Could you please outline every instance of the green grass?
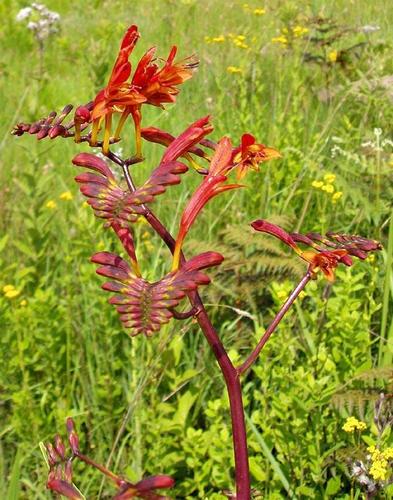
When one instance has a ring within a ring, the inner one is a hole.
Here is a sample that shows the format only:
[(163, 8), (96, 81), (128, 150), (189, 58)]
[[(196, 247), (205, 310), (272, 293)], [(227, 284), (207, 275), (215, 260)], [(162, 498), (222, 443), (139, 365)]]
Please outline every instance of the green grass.
[[(341, 429), (344, 417), (352, 413), (372, 424), (372, 400), (380, 390), (392, 391), (392, 373), (386, 370), (360, 383), (356, 376), (383, 367), (390, 370), (393, 350), (391, 261), (392, 257), (392, 93), (380, 83), (393, 69), (390, 53), (393, 30), (393, 8), (386, 1), (281, 1), (256, 3), (182, 0), (65, 2), (48, 0), (45, 5), (61, 14), (61, 32), (45, 46), (43, 75), (39, 70), (39, 53), (30, 32), (14, 18), (25, 2), (4, 0), (1, 4), (0, 63), (0, 288), (10, 283), (22, 293), (11, 301), (0, 294), (0, 385), (2, 396), (0, 411), (0, 489), (11, 498), (49, 498), (44, 487), (46, 472), (38, 444), (62, 430), (66, 415), (72, 415), (81, 431), (85, 451), (103, 464), (110, 457), (112, 467), (134, 479), (153, 473), (172, 473), (177, 481), (176, 497), (222, 499), (221, 489), (232, 488), (232, 454), (223, 384), (207, 346), (193, 323), (171, 323), (154, 339), (127, 338), (88, 260), (96, 250), (120, 251), (117, 242), (82, 204), (70, 159), (88, 146), (62, 140), (37, 142), (34, 137), (14, 138), (9, 132), (16, 121), (33, 121), (70, 102), (76, 105), (89, 101), (106, 82), (125, 28), (135, 22), (142, 33), (134, 60), (153, 44), (164, 58), (173, 43), (178, 45), (180, 57), (196, 53), (202, 62), (193, 79), (183, 85), (175, 107), (147, 109), (142, 122), (177, 134), (198, 117), (212, 114), (215, 139), (228, 134), (236, 144), (245, 130), (281, 152), (284, 158), (267, 164), (246, 178), (247, 189), (212, 200), (191, 232), (186, 247), (189, 255), (197, 246), (213, 250), (223, 244), (222, 232), (259, 218), (281, 216), (285, 227), (303, 231), (340, 231), (358, 233), (384, 242), (383, 256), (339, 272), (337, 282), (330, 292), (320, 278), (280, 327), (245, 382), (246, 410), (252, 422), (249, 429), (253, 486), (269, 499), (283, 498), (289, 488), (297, 498), (326, 498), (334, 491), (335, 498), (349, 499), (358, 494), (346, 467), (345, 456), (360, 452)], [(282, 298), (293, 286), (295, 273), (276, 266), (269, 270), (273, 283), (257, 282), (253, 302), (227, 271), (203, 293), (210, 305), (209, 310), (233, 356), (245, 356), (262, 332)], [(338, 62), (319, 64), (304, 62), (304, 52), (316, 52), (307, 36), (295, 39), (287, 49), (271, 41), (286, 28), (309, 25), (314, 16), (324, 16), (351, 28), (377, 24), (381, 30), (369, 35), (353, 30), (319, 51), (328, 62), (329, 54), (364, 42), (360, 49), (350, 53), (345, 67)], [(137, 225), (138, 253), (144, 274), (152, 281), (170, 270), (169, 253), (145, 225)], [(175, 233), (181, 210), (196, 183), (191, 174), (155, 203), (154, 208)], [(101, 479), (80, 467), (74, 479), (87, 498), (96, 498)], [(159, 159), (160, 146), (145, 146), (146, 161), (135, 174), (139, 182)], [(230, 258), (244, 264), (252, 284), (257, 272), (248, 271), (244, 257), (256, 249), (236, 245)], [(334, 173), (333, 191), (343, 193), (335, 204), (330, 193), (311, 185)], [(239, 48), (230, 36), (243, 35), (248, 48)], [(132, 146), (130, 124), (122, 145), (126, 150)], [(331, 401), (338, 392), (347, 403), (337, 408)], [(73, 193), (71, 202), (58, 198), (65, 190)], [(352, 400), (354, 390), (362, 392), (361, 402)], [(208, 39), (224, 35), (225, 41), (208, 43)], [(254, 15), (253, 9), (265, 7), (264, 15)], [(225, 304), (250, 314), (243, 317)], [(240, 68), (241, 73), (229, 73), (230, 66)], [(54, 210), (47, 207), (48, 201), (56, 202)], [(110, 490), (106, 483), (101, 498)]]

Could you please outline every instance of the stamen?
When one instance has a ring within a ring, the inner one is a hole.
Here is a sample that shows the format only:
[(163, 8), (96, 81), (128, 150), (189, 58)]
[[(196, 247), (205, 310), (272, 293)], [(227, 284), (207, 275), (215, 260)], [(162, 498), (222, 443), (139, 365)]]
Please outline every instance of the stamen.
[(142, 157), (142, 149), (141, 128), (141, 116), (140, 107), (136, 107), (131, 110), (131, 111), (134, 122), (135, 128), (135, 132), (136, 152), (136, 156), (138, 157)]
[(116, 141), (120, 139), (120, 135), (123, 127), (128, 116), (129, 116), (130, 112), (127, 108), (122, 114), (120, 118), (115, 132), (114, 139)]
[(93, 121), (90, 143), (91, 146), (96, 146), (97, 144), (98, 133), (99, 133), (101, 123), (103, 118), (101, 117)]
[(110, 139), (111, 129), (112, 117), (112, 113), (107, 113), (107, 114), (105, 118), (105, 129), (103, 145), (103, 154), (107, 154), (109, 150)]
[(75, 143), (80, 143), (81, 139), (81, 125), (79, 121), (75, 120), (75, 132), (74, 139)]

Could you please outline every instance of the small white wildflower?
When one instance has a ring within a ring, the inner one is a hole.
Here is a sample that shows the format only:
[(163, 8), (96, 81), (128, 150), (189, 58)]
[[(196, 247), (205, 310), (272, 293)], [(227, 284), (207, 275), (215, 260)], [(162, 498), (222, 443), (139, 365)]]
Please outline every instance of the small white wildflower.
[(50, 11), (48, 15), (48, 18), (50, 22), (54, 23), (59, 22), (61, 18), (59, 13), (51, 11)]
[(35, 2), (34, 1), (31, 5), (31, 7), (32, 7), (38, 11), (41, 12), (45, 10), (46, 10), (46, 9), (45, 5)]
[(20, 22), (26, 19), (31, 15), (32, 9), (31, 7), (25, 7), (20, 10), (16, 16), (16, 21)]
[(393, 147), (393, 141), (389, 139), (384, 139), (382, 142), (382, 147), (388, 146)]
[(345, 142), (344, 139), (341, 138), (337, 136), (332, 136), (331, 139), (332, 141), (337, 143), (341, 143)]
[(342, 150), (338, 145), (334, 145), (331, 149), (331, 157), (334, 158), (339, 154), (343, 151)]
[(34, 31), (38, 29), (38, 25), (37, 22), (30, 21), (27, 25), (27, 28), (30, 30)]
[(367, 34), (370, 33), (372, 33), (380, 30), (380, 26), (376, 25), (365, 25), (360, 28), (361, 31)]
[(375, 143), (371, 141), (366, 141), (362, 143), (361, 142), (361, 146), (365, 148), (369, 147), (373, 148), (375, 147)]
[(374, 128), (374, 134), (377, 138), (378, 137), (382, 135), (382, 129), (380, 128)]

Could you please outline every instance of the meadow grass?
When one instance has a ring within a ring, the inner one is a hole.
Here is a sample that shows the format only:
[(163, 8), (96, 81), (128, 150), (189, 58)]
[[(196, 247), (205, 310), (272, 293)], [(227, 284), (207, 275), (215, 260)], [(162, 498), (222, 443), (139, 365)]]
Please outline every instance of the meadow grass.
[[(179, 46), (180, 58), (196, 52), (201, 65), (192, 80), (183, 85), (176, 105), (164, 111), (152, 107), (144, 114), (144, 124), (157, 126), (176, 134), (197, 118), (211, 113), (217, 139), (225, 133), (237, 142), (244, 131), (254, 133), (259, 140), (281, 151), (283, 158), (246, 177), (247, 189), (213, 200), (191, 233), (186, 250), (219, 248), (231, 226), (248, 225), (253, 218), (280, 217), (286, 227), (304, 231), (334, 230), (360, 234), (381, 240), (386, 246), (376, 259), (339, 272), (334, 289), (313, 283), (293, 313), (285, 320), (245, 383), (253, 483), (265, 498), (328, 498), (352, 498), (357, 493), (344, 458), (353, 447), (341, 429), (344, 417), (352, 412), (371, 422), (373, 397), (381, 390), (391, 390), (393, 345), (392, 212), (392, 92), (382, 80), (393, 73), (391, 50), (393, 9), (389, 2), (313, 1), (238, 2), (180, 0), (63, 2), (47, 0), (46, 5), (61, 14), (61, 30), (45, 47), (43, 73), (39, 68), (39, 53), (30, 32), (14, 19), (24, 1), (3, 0), (0, 6), (2, 22), (0, 64), (0, 245), (1, 287), (11, 284), (21, 293), (12, 300), (0, 295), (1, 367), (0, 491), (8, 498), (49, 498), (44, 488), (46, 473), (38, 445), (60, 430), (67, 415), (74, 416), (89, 453), (135, 480), (148, 473), (172, 473), (177, 481), (177, 498), (224, 498), (220, 490), (231, 486), (232, 456), (224, 387), (208, 349), (193, 323), (169, 324), (156, 339), (128, 339), (100, 287), (88, 258), (97, 250), (119, 251), (118, 244), (85, 207), (75, 184), (71, 157), (88, 147), (61, 140), (37, 142), (34, 137), (15, 138), (9, 134), (14, 122), (33, 121), (69, 103), (87, 103), (106, 82), (125, 27), (134, 22), (142, 32), (135, 59), (153, 44), (164, 58), (173, 43)], [(239, 288), (238, 271), (221, 276), (205, 293), (211, 313), (234, 357), (245, 355), (285, 295), (290, 291), (296, 272), (264, 258), (255, 273), (247, 271), (256, 298), (250, 303), (248, 287)], [(305, 53), (317, 53), (307, 34), (284, 43), (271, 41), (294, 27), (308, 28), (316, 15), (355, 29), (318, 51), (324, 63), (306, 62)], [(170, 270), (169, 253), (143, 222), (137, 225), (138, 254), (147, 279), (154, 280)], [(179, 214), (196, 181), (191, 177), (154, 204), (156, 210), (175, 233)], [(79, 468), (76, 482), (90, 499), (109, 491), (94, 474)], [(138, 181), (159, 161), (160, 146), (147, 146), (146, 161), (135, 174)], [(252, 243), (239, 246), (231, 257), (246, 266)], [(367, 35), (358, 29), (367, 25), (380, 26), (377, 32)], [(340, 51), (347, 55), (345, 64), (331, 59)], [(131, 127), (128, 135), (119, 146), (131, 148)], [(339, 393), (345, 404), (332, 404)], [(71, 192), (72, 199), (61, 199), (63, 192)], [(336, 175), (330, 183), (324, 176)]]

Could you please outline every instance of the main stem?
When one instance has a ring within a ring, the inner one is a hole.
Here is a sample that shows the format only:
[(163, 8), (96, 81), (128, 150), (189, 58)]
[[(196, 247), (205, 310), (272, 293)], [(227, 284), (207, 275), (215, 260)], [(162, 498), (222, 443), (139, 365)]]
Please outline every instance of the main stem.
[[(232, 429), (235, 464), (236, 496), (236, 500), (250, 500), (251, 494), (248, 457), (247, 438), (241, 387), (238, 373), (228, 356), (226, 351), (215, 329), (212, 324), (201, 299), (198, 293), (194, 293), (189, 298), (192, 306), (196, 308), (198, 312), (196, 317), (199, 325), (214, 354), (222, 372), (225, 382), (229, 399)], [(147, 220), (152, 227), (167, 245), (171, 252), (173, 253), (175, 249), (175, 241), (168, 231), (150, 210), (146, 208), (145, 216)], [(184, 255), (181, 253), (180, 261), (185, 262)]]

